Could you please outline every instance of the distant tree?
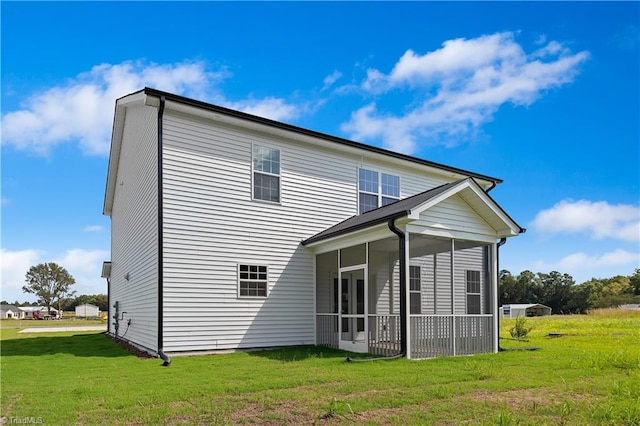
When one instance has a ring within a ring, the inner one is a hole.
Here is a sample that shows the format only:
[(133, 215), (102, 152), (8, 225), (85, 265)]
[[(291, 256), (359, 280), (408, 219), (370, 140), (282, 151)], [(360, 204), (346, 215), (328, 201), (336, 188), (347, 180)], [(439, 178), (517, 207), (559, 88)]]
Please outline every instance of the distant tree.
[(25, 278), (27, 285), (23, 286), (23, 291), (27, 293), (33, 293), (38, 297), (38, 301), (47, 307), (49, 313), (53, 304), (58, 304), (58, 310), (60, 307), (60, 302), (65, 296), (69, 296), (76, 292), (70, 291), (70, 287), (75, 283), (75, 279), (70, 275), (66, 269), (53, 262), (43, 263), (31, 267), (27, 272)]
[(509, 270), (501, 270), (499, 273), (499, 301), (500, 305), (514, 303), (514, 297), (517, 292), (516, 284), (516, 280)]
[(572, 287), (576, 284), (573, 279), (569, 274), (562, 274), (556, 271), (553, 271), (548, 274), (542, 273), (537, 273), (542, 287), (542, 293), (539, 302), (552, 308), (552, 312), (559, 313), (569, 313)]
[(69, 299), (65, 309), (72, 310), (77, 306), (84, 304), (90, 304), (94, 305), (98, 307), (100, 311), (105, 312), (108, 310), (108, 296), (104, 294), (99, 294), (95, 295), (80, 295), (73, 299)]
[(640, 268), (636, 268), (635, 271), (633, 275), (629, 276), (630, 287), (633, 292), (633, 294), (638, 295), (640, 295)]

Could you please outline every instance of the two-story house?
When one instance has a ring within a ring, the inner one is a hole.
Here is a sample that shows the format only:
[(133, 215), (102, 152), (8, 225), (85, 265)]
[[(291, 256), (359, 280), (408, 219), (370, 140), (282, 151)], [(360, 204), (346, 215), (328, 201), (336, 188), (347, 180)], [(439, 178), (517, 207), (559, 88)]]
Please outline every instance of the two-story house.
[(102, 266), (109, 285), (109, 332), (152, 354), (205, 353), (227, 349), (262, 348), (295, 345), (326, 345), (352, 351), (414, 358), (498, 351), (497, 261), (499, 244), (524, 231), (487, 193), (502, 180), (148, 88), (116, 101), (103, 214), (111, 217), (111, 260)]

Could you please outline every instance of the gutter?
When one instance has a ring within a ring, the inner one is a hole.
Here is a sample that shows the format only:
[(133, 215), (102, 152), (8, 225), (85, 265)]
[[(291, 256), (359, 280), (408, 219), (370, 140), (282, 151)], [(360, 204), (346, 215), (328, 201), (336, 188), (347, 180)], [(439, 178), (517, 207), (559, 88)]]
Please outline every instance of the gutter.
[(157, 176), (158, 214), (157, 218), (158, 222), (158, 299), (157, 348), (158, 356), (164, 361), (162, 365), (166, 367), (170, 365), (172, 359), (163, 352), (163, 188), (162, 181), (163, 171), (162, 167), (163, 161), (162, 143), (163, 139), (163, 117), (166, 99), (164, 95), (160, 95), (157, 119), (157, 135), (158, 139), (157, 148), (157, 159), (158, 163)]
[(409, 326), (409, 321), (406, 310), (406, 287), (407, 283), (406, 268), (406, 234), (395, 225), (395, 219), (390, 219), (388, 222), (389, 229), (399, 237), (399, 256), (400, 304), (401, 329), (400, 330), (400, 352), (397, 357), (406, 357), (407, 353), (407, 333)]

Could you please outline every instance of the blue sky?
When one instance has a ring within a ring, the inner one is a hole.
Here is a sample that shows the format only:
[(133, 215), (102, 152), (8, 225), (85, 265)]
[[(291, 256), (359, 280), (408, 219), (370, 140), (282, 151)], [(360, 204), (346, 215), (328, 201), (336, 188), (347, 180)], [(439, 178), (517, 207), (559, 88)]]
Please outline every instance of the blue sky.
[(631, 274), (640, 264), (640, 3), (476, 2), (343, 3), (93, 2), (5, 2), (1, 2), (2, 144), (1, 196), (2, 300), (34, 300), (20, 291), (29, 265), (55, 260), (74, 274), (78, 294), (106, 293), (106, 284), (100, 277), (101, 262), (109, 258), (109, 218), (101, 216), (115, 98), (149, 86), (504, 179), (491, 194), (528, 232), (510, 240), (501, 250), (501, 267), (515, 273), (528, 269), (538, 273), (554, 270), (571, 274), (578, 284), (593, 277)]

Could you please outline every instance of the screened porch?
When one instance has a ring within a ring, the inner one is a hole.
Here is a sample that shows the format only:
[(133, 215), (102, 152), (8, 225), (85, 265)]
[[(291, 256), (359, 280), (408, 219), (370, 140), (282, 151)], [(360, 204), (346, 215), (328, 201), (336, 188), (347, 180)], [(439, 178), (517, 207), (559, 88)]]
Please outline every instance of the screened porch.
[(411, 358), (426, 358), (444, 355), (455, 355), (491, 352), (496, 350), (494, 335), (494, 299), (491, 282), (491, 245), (475, 242), (411, 235), (409, 239), (407, 286), (403, 299), (400, 288), (399, 238), (394, 236), (316, 255), (316, 280), (317, 344), (357, 352), (365, 352), (382, 356), (393, 356), (402, 353), (402, 336), (401, 303), (405, 303), (408, 308), (407, 356)]
[(385, 356), (399, 355), (414, 358), (494, 352), (498, 350), (497, 323), (497, 299), (498, 243), (524, 232), (473, 179), (469, 178), (443, 185), (347, 219), (305, 240), (302, 244), (315, 252), (316, 266), (316, 344), (358, 352), (364, 352)]

